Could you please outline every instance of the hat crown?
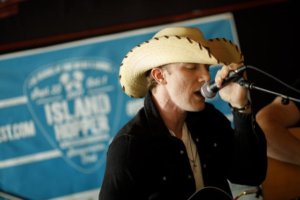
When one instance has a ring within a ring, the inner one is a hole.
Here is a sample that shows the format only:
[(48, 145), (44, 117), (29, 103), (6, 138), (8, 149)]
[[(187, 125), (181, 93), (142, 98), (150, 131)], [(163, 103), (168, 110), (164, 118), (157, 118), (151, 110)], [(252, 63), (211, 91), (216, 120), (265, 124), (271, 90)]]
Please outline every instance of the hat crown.
[(202, 43), (202, 45), (206, 41), (203, 34), (199, 29), (190, 27), (170, 27), (163, 29), (155, 34), (153, 37), (153, 38), (157, 37), (170, 36), (175, 36), (186, 37), (198, 42)]

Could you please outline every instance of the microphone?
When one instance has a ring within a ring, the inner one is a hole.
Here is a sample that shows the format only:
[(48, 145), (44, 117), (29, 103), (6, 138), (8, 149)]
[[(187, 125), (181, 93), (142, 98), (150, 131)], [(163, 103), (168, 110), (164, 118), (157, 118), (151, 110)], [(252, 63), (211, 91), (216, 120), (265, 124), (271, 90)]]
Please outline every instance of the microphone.
[[(218, 88), (215, 82), (213, 81), (211, 81), (206, 83), (201, 87), (200, 91), (203, 97), (207, 98), (211, 98), (215, 97), (216, 93), (222, 88)], [(223, 87), (229, 83), (232, 82), (234, 82), (241, 78), (240, 73), (242, 73), (247, 68), (246, 66), (242, 66), (235, 70), (230, 72), (228, 76), (223, 80), (222, 87)]]

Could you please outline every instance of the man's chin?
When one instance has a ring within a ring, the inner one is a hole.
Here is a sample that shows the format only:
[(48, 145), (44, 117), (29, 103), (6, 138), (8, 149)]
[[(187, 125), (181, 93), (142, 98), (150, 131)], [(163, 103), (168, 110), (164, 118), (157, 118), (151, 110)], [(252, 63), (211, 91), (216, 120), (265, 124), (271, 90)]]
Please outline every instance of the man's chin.
[(189, 109), (190, 112), (197, 112), (201, 111), (205, 109), (205, 103), (201, 103), (201, 106), (200, 104), (194, 107)]

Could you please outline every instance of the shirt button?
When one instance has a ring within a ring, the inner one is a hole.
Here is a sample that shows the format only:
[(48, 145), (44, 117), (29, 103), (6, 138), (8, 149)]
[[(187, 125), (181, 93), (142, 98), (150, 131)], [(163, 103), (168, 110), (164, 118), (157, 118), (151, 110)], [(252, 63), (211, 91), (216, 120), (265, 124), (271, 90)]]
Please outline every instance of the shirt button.
[(214, 143), (213, 146), (216, 147), (219, 145), (216, 143)]
[(188, 174), (188, 179), (192, 179), (192, 175)]
[(196, 138), (196, 142), (199, 142), (199, 138)]
[(162, 178), (163, 181), (166, 181), (167, 179), (166, 175), (165, 177), (164, 175)]
[(205, 164), (203, 164), (203, 168), (206, 168), (208, 166)]
[(184, 154), (184, 150), (180, 150), (180, 154), (183, 155)]

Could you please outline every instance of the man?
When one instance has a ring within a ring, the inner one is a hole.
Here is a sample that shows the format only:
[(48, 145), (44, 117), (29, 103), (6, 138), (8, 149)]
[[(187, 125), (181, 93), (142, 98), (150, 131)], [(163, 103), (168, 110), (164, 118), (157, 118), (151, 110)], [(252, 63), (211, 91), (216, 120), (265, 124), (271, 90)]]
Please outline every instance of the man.
[(120, 82), (125, 94), (135, 98), (145, 97), (144, 106), (131, 121), (124, 126), (115, 137), (109, 147), (105, 175), (99, 196), (99, 200), (160, 200), (164, 199), (181, 200), (187, 200), (194, 192), (209, 186), (224, 191), (231, 195), (228, 180), (236, 183), (250, 185), (259, 185), (264, 179), (266, 171), (266, 152), (265, 139), (263, 134), (253, 120), (250, 103), (248, 99), (248, 91), (235, 83), (231, 83), (222, 88), (219, 93), (222, 99), (231, 105), (234, 118), (235, 132), (231, 127), (230, 121), (219, 111), (206, 101), (199, 91), (202, 85), (210, 80), (209, 65), (224, 64), (223, 68), (217, 72), (215, 80), (217, 86), (221, 87), (223, 81), (231, 71), (239, 67), (243, 61), (243, 56), (237, 46), (224, 39), (206, 40), (199, 29), (183, 27), (170, 27), (159, 31), (154, 37), (132, 49), (125, 57), (120, 68)]

